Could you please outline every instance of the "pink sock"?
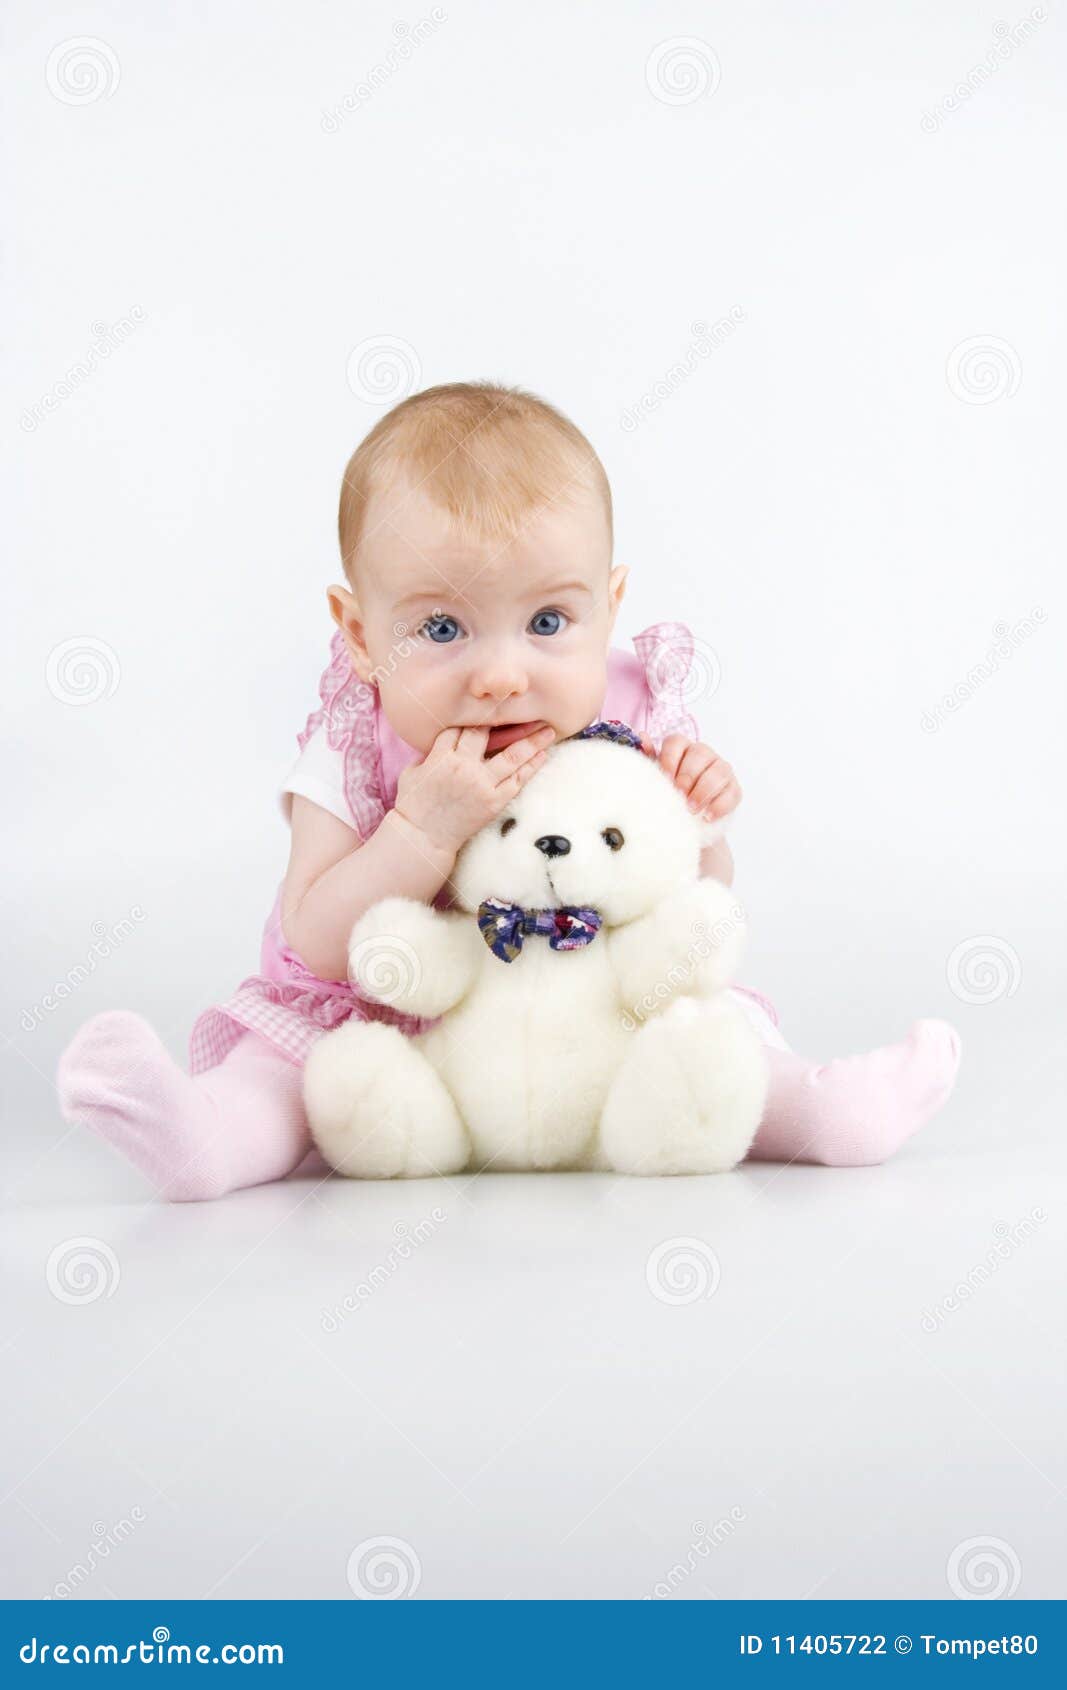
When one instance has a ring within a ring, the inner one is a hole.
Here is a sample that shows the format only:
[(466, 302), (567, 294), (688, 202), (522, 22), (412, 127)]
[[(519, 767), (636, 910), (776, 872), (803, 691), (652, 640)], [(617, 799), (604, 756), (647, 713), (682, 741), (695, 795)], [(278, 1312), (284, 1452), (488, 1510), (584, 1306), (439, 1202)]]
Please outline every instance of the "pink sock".
[(158, 1187), (160, 1196), (172, 1202), (215, 1198), (232, 1190), (282, 1178), (298, 1165), (312, 1145), (302, 1101), (302, 1071), (255, 1034), (247, 1031), (219, 1065), (193, 1078), (176, 1064), (150, 1025), (136, 1013), (117, 1011), (95, 1015), (80, 1030), (59, 1060), (57, 1086), (63, 1118), (88, 1127), (122, 1151)]
[(960, 1038), (948, 1022), (934, 1019), (917, 1020), (902, 1043), (818, 1065), (789, 1051), (769, 1046), (770, 1086), (761, 1124), (748, 1154), (751, 1159), (788, 1162), (799, 1160), (833, 1166), (858, 1166), (883, 1162), (945, 1102), (953, 1087), (960, 1056)]

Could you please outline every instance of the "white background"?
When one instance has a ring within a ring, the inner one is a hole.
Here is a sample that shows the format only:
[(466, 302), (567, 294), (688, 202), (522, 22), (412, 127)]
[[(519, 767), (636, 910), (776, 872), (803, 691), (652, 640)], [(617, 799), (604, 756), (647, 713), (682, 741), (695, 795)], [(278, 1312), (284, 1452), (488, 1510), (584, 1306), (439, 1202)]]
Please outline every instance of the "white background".
[[(8, 28), (7, 524), (13, 580), (4, 629), (9, 913), (4, 1015), (11, 1101), (3, 1156), (16, 1203), (145, 1202), (140, 1176), (60, 1121), (51, 1082), (58, 1054), (79, 1024), (100, 1008), (137, 1008), (182, 1058), (194, 1016), (258, 968), (260, 932), (287, 858), (275, 793), (311, 709), (331, 630), (323, 590), (341, 577), (334, 526), (342, 466), (383, 408), (352, 390), (351, 350), (378, 336), (414, 349), (421, 385), (480, 376), (531, 387), (570, 413), (600, 452), (615, 490), (618, 560), (632, 567), (617, 643), (658, 619), (687, 620), (722, 671), (693, 705), (706, 737), (736, 767), (745, 795), (730, 834), (753, 935), (744, 980), (773, 997), (790, 1043), (823, 1059), (899, 1038), (915, 1015), (948, 1015), (964, 1036), (957, 1096), (904, 1154), (921, 1177), (902, 1191), (901, 1251), (934, 1162), (941, 1213), (989, 1155), (988, 1210), (940, 1276), (950, 1285), (990, 1232), (1048, 1196), (1062, 1131), (1064, 782), (1063, 730), (1064, 18), (1055, 3), (952, 111), (944, 103), (1026, 13), (979, 5), (545, 4), (529, 8), (448, 0), (443, 19), (354, 111), (343, 105), (421, 14), (322, 0), (306, 9), (221, 2), (209, 8), (14, 5)], [(55, 670), (65, 641), (104, 651), (105, 697), (76, 703)], [(105, 94), (82, 104), (48, 61), (59, 44), (90, 36)], [(45, 407), (97, 336), (136, 310), (137, 327), (58, 403)], [(955, 711), (942, 708), (998, 637), (1036, 612), (1038, 619)], [(897, 1165), (835, 1185), (831, 1213), (886, 1201)], [(695, 81), (680, 101), (656, 80), (656, 49), (683, 37)], [(706, 325), (739, 308), (744, 320), (682, 380), (668, 379)], [(761, 1586), (760, 1556), (731, 1594), (803, 1594), (818, 1568)], [(857, 1594), (937, 1594), (942, 1589), (887, 1590), (893, 1543)], [(153, 1226), (226, 1225), (135, 1209), (150, 1252)], [(137, 912), (127, 938), (96, 960), (92, 940)], [(674, 390), (626, 426), (659, 381)], [(947, 1545), (983, 1526), (959, 1517)], [(984, 345), (978, 376), (959, 348)], [(94, 1231), (73, 1208), (68, 1231)]]

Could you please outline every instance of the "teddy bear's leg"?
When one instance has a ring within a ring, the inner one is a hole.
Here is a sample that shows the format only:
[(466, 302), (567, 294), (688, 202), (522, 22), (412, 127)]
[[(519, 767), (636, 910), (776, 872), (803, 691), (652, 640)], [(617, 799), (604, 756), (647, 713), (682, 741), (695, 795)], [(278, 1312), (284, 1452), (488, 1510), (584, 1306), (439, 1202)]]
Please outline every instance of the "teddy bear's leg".
[(386, 1023), (352, 1020), (315, 1042), (304, 1071), (304, 1099), (312, 1135), (325, 1160), (343, 1176), (363, 1178), (421, 1177), (453, 1173), (465, 1167), (470, 1153), (469, 1137), (452, 1099), (440, 1077), (419, 1049), (417, 1040)]
[(600, 1139), (607, 1164), (622, 1173), (648, 1175), (719, 1172), (731, 1169), (743, 1158), (759, 1125), (767, 1085), (765, 1056), (757, 1033), (726, 998), (703, 1002), (681, 997), (641, 1029), (614, 1079), (602, 1114)]

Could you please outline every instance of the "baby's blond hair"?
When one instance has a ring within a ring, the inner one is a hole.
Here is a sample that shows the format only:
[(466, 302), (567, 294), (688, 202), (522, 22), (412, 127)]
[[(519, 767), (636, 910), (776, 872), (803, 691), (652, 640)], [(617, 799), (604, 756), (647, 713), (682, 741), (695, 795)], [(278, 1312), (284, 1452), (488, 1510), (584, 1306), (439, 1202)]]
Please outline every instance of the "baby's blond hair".
[(491, 542), (511, 538), (532, 511), (584, 486), (594, 489), (603, 499), (610, 541), (612, 530), (612, 504), (609, 483), (601, 461), (582, 432), (554, 406), (523, 389), (482, 382), (443, 384), (424, 390), (397, 404), (380, 420), (352, 454), (344, 474), (338, 517), (340, 547), (346, 578), (355, 586), (355, 562), (370, 496), (401, 471), (447, 513), (455, 524)]

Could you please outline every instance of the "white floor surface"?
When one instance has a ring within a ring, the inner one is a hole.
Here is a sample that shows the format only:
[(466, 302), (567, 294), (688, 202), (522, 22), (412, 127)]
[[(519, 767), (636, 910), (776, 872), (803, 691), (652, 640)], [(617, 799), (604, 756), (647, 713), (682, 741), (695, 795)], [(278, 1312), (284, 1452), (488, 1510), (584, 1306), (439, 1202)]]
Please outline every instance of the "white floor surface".
[[(345, 1598), (379, 1578), (422, 1598), (613, 1598), (1061, 1596), (1065, 1511), (1062, 1121), (1039, 1077), (1027, 1128), (969, 1148), (966, 1092), (885, 1167), (849, 1171), (749, 1163), (729, 1176), (638, 1181), (598, 1176), (531, 1176), (362, 1184), (306, 1174), (213, 1204), (165, 1206), (126, 1188), (123, 1201), (48, 1202), (44, 1168), (26, 1167), (4, 1224), (3, 1256), (16, 1293), (9, 1304), (2, 1524), (9, 1596)], [(110, 1148), (73, 1136), (45, 1155), (52, 1165), (77, 1155), (99, 1186), (121, 1170)]]

